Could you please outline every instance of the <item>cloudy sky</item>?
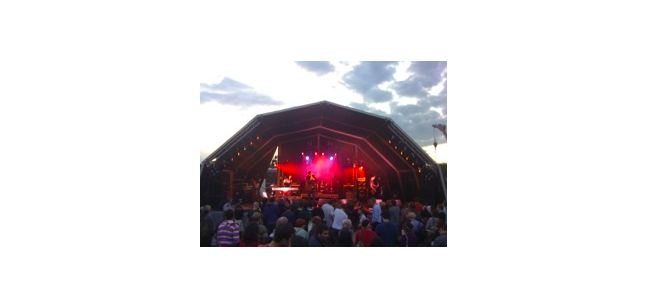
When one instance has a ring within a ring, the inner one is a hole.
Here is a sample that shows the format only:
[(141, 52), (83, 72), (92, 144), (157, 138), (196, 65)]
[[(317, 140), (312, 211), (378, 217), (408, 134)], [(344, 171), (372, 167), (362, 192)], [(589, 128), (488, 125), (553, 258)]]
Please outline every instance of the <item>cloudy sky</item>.
[[(393, 120), (438, 162), (447, 162), (447, 140), (431, 125), (438, 123), (447, 124), (447, 62), (351, 62), (347, 61), (279, 62), (221, 61), (208, 66), (201, 75), (199, 124), (200, 140), (200, 161), (215, 150), (256, 115), (277, 110), (324, 100), (389, 117)], [(435, 138), (439, 144), (436, 155), (432, 145)]]

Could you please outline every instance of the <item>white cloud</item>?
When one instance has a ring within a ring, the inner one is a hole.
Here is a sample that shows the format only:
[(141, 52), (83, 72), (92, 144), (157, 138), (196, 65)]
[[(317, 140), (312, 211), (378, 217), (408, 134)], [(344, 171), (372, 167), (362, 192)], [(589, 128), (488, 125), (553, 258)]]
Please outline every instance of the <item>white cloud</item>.
[(407, 79), (413, 74), (410, 72), (408, 72), (408, 68), (410, 67), (411, 63), (412, 62), (406, 61), (402, 62), (401, 62), (397, 65), (396, 70), (393, 76), (396, 81), (402, 81)]
[(417, 98), (407, 97), (397, 97), (396, 100), (397, 104), (400, 105), (415, 105), (418, 103), (418, 99)]
[[(412, 66), (412, 62), (404, 62), (396, 64), (393, 82), (392, 80), (380, 83), (377, 88), (392, 93), (393, 100), (380, 103), (364, 103), (364, 95), (347, 87), (343, 81), (343, 77), (361, 63), (357, 61), (329, 62), (334, 66), (334, 71), (322, 75), (318, 75), (303, 68), (292, 61), (219, 61), (206, 64), (200, 77), (200, 83), (211, 84), (219, 83), (225, 78), (230, 78), (245, 84), (262, 94), (274, 99), (283, 104), (271, 106), (261, 105), (246, 107), (238, 107), (211, 102), (201, 104), (199, 117), (200, 153), (202, 157), (212, 152), (240, 129), (256, 115), (287, 108), (325, 100), (348, 106), (352, 103), (361, 103), (367, 108), (380, 111), (390, 116), (393, 112), (391, 104), (400, 106), (411, 105), (420, 105), (420, 100), (416, 97), (400, 97), (394, 88), (395, 81), (407, 80), (413, 74), (407, 70)], [(439, 94), (443, 88), (445, 77), (442, 82), (426, 90), (433, 94)], [(400, 118), (404, 118), (406, 114), (400, 115), (404, 110), (397, 112)], [(442, 113), (440, 108), (430, 110)], [(410, 134), (419, 132), (411, 129)]]
[(440, 163), (447, 163), (448, 145), (447, 143), (437, 144), (436, 154), (434, 146), (429, 146), (423, 147), (423, 148), (435, 162)]
[(371, 108), (375, 109), (380, 110), (388, 114), (392, 113), (391, 112), (391, 110), (389, 102), (384, 102), (382, 103), (370, 103), (367, 105)]

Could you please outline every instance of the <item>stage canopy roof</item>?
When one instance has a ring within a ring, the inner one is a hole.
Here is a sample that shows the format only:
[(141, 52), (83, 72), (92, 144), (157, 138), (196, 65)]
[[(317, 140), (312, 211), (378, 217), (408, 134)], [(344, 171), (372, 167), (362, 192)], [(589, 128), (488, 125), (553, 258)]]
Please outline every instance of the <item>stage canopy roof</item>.
[(408, 189), (419, 190), (424, 178), (432, 177), (436, 178), (436, 165), (426, 152), (393, 121), (389, 118), (365, 112), (326, 101), (306, 105), (258, 115), (249, 122), (221, 146), (202, 161), (202, 166), (215, 167), (234, 170), (249, 174), (260, 174), (266, 170), (272, 159), (277, 146), (302, 145), (299, 149), (293, 149), (298, 153), (305, 148), (321, 150), (326, 146), (321, 144), (321, 140), (333, 143), (336, 151), (340, 148), (349, 149), (353, 160), (360, 159), (362, 163), (389, 182), (393, 189), (401, 190)]

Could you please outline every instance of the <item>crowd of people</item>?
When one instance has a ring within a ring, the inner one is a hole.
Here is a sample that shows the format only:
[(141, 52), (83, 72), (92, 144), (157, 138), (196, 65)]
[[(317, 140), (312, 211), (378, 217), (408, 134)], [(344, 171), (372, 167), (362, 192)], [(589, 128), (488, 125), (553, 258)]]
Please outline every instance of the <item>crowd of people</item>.
[(404, 203), (397, 199), (383, 201), (372, 199), (362, 202), (345, 200), (304, 200), (292, 202), (285, 198), (269, 198), (259, 202), (253, 202), (252, 207), (243, 210), (241, 203), (234, 203), (230, 200), (222, 206), (222, 210), (215, 210), (208, 206), (201, 207), (201, 246), (239, 247), (350, 247), (354, 246), (371, 247), (413, 247), (422, 246), (443, 247), (447, 246), (447, 206), (445, 202), (434, 206), (424, 205), (419, 201)]

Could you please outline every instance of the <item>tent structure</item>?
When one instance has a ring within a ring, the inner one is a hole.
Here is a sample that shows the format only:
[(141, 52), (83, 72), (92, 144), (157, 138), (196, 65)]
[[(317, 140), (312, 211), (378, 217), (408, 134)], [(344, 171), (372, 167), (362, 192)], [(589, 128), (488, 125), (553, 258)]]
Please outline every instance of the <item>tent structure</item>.
[[(445, 199), (445, 192), (439, 167), (417, 143), (413, 140), (391, 119), (325, 101), (258, 115), (201, 162), (201, 204), (210, 204), (230, 198), (241, 189), (242, 183), (252, 178), (266, 178), (267, 170), (275, 160), (274, 153), (279, 149), (277, 166), (292, 166), (289, 170), (296, 179), (302, 179), (308, 168), (309, 156), (322, 155), (336, 158), (339, 173), (358, 167), (365, 172), (364, 176), (379, 176), (387, 196), (395, 193), (404, 200), (411, 200), (418, 197), (427, 202), (433, 203)], [(348, 179), (340, 174), (334, 174), (335, 180), (346, 186)], [(358, 184), (353, 177), (351, 184)]]

